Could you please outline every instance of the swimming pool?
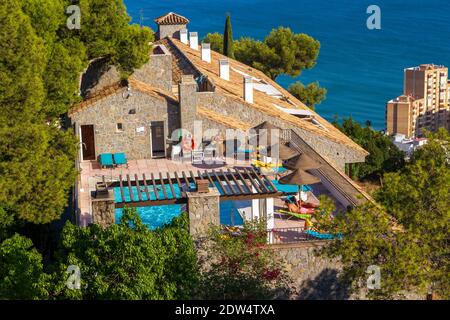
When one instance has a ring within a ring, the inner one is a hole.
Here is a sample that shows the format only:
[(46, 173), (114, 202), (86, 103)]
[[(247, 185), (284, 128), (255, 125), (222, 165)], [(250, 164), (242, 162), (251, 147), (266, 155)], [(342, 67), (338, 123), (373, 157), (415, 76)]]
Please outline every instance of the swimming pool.
[[(182, 212), (186, 211), (186, 205), (176, 204), (170, 204), (172, 205), (167, 205), (144, 207), (137, 207), (137, 211), (143, 222), (150, 230), (154, 230), (158, 228), (171, 223), (173, 219), (179, 216)], [(233, 205), (233, 201), (220, 201), (220, 223), (226, 225), (232, 225), (232, 216), (233, 214), (234, 225), (243, 225), (243, 220)], [(173, 185), (175, 194), (172, 194), (169, 186), (165, 186), (168, 199), (181, 198), (181, 193), (177, 185)], [(122, 197), (119, 186), (114, 189), (114, 194), (115, 202), (122, 202)], [(118, 207), (115, 211), (115, 215), (116, 223), (119, 223), (123, 213), (123, 209)], [(130, 192), (128, 188), (124, 188), (124, 196), (125, 202), (131, 202)], [(134, 199), (138, 199), (138, 194), (137, 187), (132, 187), (131, 191)], [(156, 197), (153, 191), (154, 190), (153, 186), (149, 187), (150, 191), (150, 199), (155, 201)], [(163, 196), (162, 186), (157, 186), (158, 194), (161, 199)], [(141, 195), (143, 200), (147, 200), (146, 192), (142, 192)]]

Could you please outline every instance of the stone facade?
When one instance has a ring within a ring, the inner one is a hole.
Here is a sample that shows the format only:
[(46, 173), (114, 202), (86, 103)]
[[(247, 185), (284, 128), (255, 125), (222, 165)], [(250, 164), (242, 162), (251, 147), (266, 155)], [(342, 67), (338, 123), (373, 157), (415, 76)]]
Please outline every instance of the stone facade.
[(158, 25), (157, 38), (159, 39), (163, 39), (167, 37), (172, 37), (176, 39), (180, 39), (180, 32), (182, 29), (186, 29), (186, 25)]
[(193, 77), (194, 76), (183, 76), (181, 81), (179, 85), (179, 95), (180, 111), (182, 128), (188, 131), (193, 134), (194, 128), (194, 122), (197, 118), (197, 111), (198, 95), (197, 90), (198, 86)]
[[(178, 129), (180, 125), (179, 118), (179, 106), (170, 99), (158, 98), (139, 91), (131, 89), (131, 96), (127, 98), (124, 97), (127, 88), (125, 88), (115, 93), (72, 115), (71, 119), (74, 124), (77, 132), (79, 135), (81, 125), (94, 125), (95, 152), (97, 156), (102, 153), (114, 153), (125, 152), (128, 159), (146, 159), (151, 158), (151, 139), (150, 128), (152, 121), (164, 121), (165, 137), (169, 138), (174, 130)], [(118, 122), (122, 124), (122, 131), (117, 128)]]
[[(160, 88), (169, 92), (172, 92), (172, 55), (167, 52), (163, 54), (155, 54), (151, 55), (148, 63), (147, 63), (139, 69), (135, 71), (132, 77), (136, 79), (156, 87)], [(166, 50), (163, 46), (159, 46), (162, 48)]]
[(120, 76), (119, 72), (115, 66), (110, 65), (107, 59), (100, 58), (102, 59), (97, 59), (91, 62), (89, 66), (86, 70), (81, 76), (80, 85), (80, 94), (84, 97), (95, 94), (103, 89), (116, 83), (120, 80)]
[(220, 192), (215, 188), (210, 188), (209, 193), (187, 192), (188, 202), (188, 209), (190, 225), (190, 234), (196, 238), (200, 238), (207, 235), (208, 230), (211, 224), (216, 225), (220, 225)]
[(102, 198), (98, 199), (94, 198), (92, 200), (92, 223), (99, 225), (104, 228), (108, 227), (115, 224), (115, 205), (113, 192), (109, 190), (109, 194), (107, 198)]

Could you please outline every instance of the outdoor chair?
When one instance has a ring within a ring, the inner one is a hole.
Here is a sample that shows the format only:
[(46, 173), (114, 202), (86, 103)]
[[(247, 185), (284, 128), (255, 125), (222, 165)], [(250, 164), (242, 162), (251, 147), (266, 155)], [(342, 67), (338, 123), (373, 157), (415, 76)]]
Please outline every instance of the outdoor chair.
[(109, 167), (114, 167), (113, 155), (109, 153), (103, 153), (105, 154), (100, 154), (99, 159), (100, 165), (102, 168)]
[(127, 165), (127, 161), (125, 153), (116, 153), (113, 155), (114, 159), (114, 164), (117, 165)]

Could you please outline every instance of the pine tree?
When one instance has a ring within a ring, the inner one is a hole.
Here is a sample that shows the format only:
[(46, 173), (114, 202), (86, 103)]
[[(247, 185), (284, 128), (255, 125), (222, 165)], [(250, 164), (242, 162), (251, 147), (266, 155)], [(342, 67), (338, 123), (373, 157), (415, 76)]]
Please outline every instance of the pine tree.
[(227, 15), (226, 20), (224, 35), (223, 48), (223, 53), (227, 56), (234, 59), (233, 37), (232, 32), (232, 28), (231, 24), (230, 17), (231, 16)]

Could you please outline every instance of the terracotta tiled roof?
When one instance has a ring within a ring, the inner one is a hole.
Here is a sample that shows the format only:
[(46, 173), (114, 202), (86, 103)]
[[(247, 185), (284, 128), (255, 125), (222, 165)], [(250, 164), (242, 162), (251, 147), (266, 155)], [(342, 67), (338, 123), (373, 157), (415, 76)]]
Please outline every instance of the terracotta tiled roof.
[(69, 110), (68, 115), (70, 116), (98, 102), (103, 100), (108, 97), (122, 90), (125, 86), (119, 82), (117, 82), (112, 85), (106, 87), (102, 89), (91, 95), (87, 98), (81, 102), (75, 105)]
[[(110, 86), (106, 87), (98, 92), (72, 107), (67, 114), (70, 116), (78, 112), (90, 107), (98, 102), (103, 100), (112, 95), (122, 91), (126, 90), (127, 86), (119, 82), (118, 82)], [(171, 93), (161, 89), (154, 87), (143, 82), (130, 77), (128, 82), (132, 90), (135, 90), (158, 99), (163, 100), (161, 99), (169, 100), (174, 103), (178, 103), (177, 97)]]
[(169, 13), (155, 19), (154, 21), (159, 25), (185, 25), (189, 23), (188, 19), (182, 16), (172, 12)]
[[(188, 46), (176, 39), (169, 38), (166, 45), (168, 48), (174, 47), (184, 55), (195, 67), (200, 72), (214, 82), (217, 91), (241, 102), (254, 109), (280, 119), (292, 125), (327, 138), (338, 143), (346, 145), (358, 151), (363, 155), (368, 155), (368, 152), (319, 115), (310, 109), (281, 86), (261, 72), (242, 63), (224, 56), (214, 51), (211, 51), (211, 63), (206, 62), (201, 60), (201, 51), (192, 49)], [(284, 96), (284, 99), (279, 99), (268, 95), (260, 91), (254, 90), (254, 104), (246, 103), (243, 96), (243, 73), (253, 77), (255, 79), (259, 79), (272, 86)], [(284, 112), (274, 105), (288, 109), (299, 109), (308, 110), (313, 116), (314, 120), (321, 125), (316, 125), (309, 119), (302, 119)], [(230, 63), (230, 81), (222, 80), (219, 74), (219, 59), (228, 59)]]
[(175, 47), (169, 43), (167, 39), (162, 39), (154, 43), (164, 45), (169, 51), (172, 55), (172, 80), (174, 85), (177, 85), (181, 81), (182, 75), (194, 75), (192, 76), (197, 77), (201, 74), (188, 59)]

